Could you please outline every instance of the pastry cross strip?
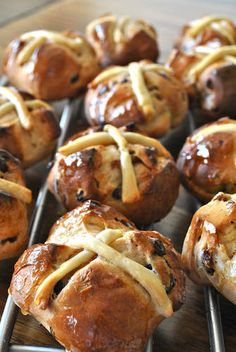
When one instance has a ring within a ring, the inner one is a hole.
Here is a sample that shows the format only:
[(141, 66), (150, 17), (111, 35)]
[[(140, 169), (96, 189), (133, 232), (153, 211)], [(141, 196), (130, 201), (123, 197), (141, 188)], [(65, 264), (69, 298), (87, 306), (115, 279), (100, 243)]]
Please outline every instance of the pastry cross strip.
[(187, 77), (190, 82), (195, 82), (195, 81), (204, 70), (211, 65), (221, 60), (232, 63), (232, 64), (236, 65), (236, 45), (232, 45), (228, 46), (223, 46), (217, 49), (212, 49), (201, 46), (197, 47), (194, 49), (196, 54), (200, 56), (199, 61), (196, 62), (193, 66), (187, 73)]
[(173, 314), (172, 302), (170, 300), (163, 285), (158, 273), (151, 271), (135, 261), (127, 257), (123, 254), (112, 248), (112, 243), (125, 235), (121, 230), (110, 229), (108, 228), (98, 233), (96, 237), (89, 234), (78, 236), (75, 241), (68, 238), (67, 245), (72, 248), (83, 250), (62, 264), (45, 278), (38, 287), (35, 297), (35, 303), (43, 309), (47, 307), (53, 289), (57, 282), (64, 278), (68, 274), (75, 270), (85, 266), (97, 255), (119, 268), (129, 275), (143, 287), (149, 294), (155, 306), (156, 311), (163, 316), (167, 317)]
[(91, 35), (94, 29), (97, 25), (102, 25), (103, 23), (110, 22), (113, 24), (113, 39), (115, 43), (119, 43), (126, 42), (129, 36), (127, 32), (128, 32), (127, 29), (131, 23), (133, 28), (132, 32), (133, 36), (137, 31), (142, 31), (146, 32), (149, 36), (155, 40), (156, 40), (156, 35), (155, 33), (145, 22), (141, 21), (132, 21), (132, 19), (128, 16), (122, 16), (116, 17), (118, 16), (110, 15), (109, 14), (100, 17), (91, 22), (87, 27), (88, 34), (89, 32)]
[(153, 99), (149, 91), (145, 81), (145, 72), (152, 71), (160, 73), (164, 73), (169, 75), (173, 73), (172, 69), (158, 64), (147, 64), (134, 62), (126, 66), (115, 66), (107, 69), (100, 74), (92, 81), (91, 86), (92, 88), (97, 86), (102, 83), (121, 74), (126, 74), (130, 76), (132, 89), (136, 97), (139, 107), (147, 120), (153, 117), (155, 113), (155, 110), (153, 104)]
[(234, 26), (231, 20), (226, 17), (222, 16), (206, 16), (201, 19), (197, 20), (194, 21), (190, 23), (190, 27), (187, 31), (186, 34), (191, 37), (195, 37), (202, 32), (205, 28), (209, 27), (220, 34), (220, 35), (224, 37), (228, 40), (229, 44), (235, 44), (236, 42), (236, 36), (234, 30)]
[(24, 129), (29, 130), (32, 126), (32, 119), (30, 114), (29, 109), (39, 108), (43, 107), (51, 111), (50, 105), (40, 100), (32, 100), (24, 101), (22, 97), (15, 89), (7, 87), (0, 87), (0, 126), (9, 124), (13, 120), (12, 116), (5, 116), (15, 110), (19, 119), (21, 125)]
[(63, 147), (59, 148), (59, 152), (65, 155), (69, 155), (82, 150), (89, 147), (93, 147), (100, 144), (104, 145), (117, 144), (120, 152), (120, 157), (122, 177), (122, 201), (125, 203), (131, 203), (137, 201), (140, 197), (140, 193), (138, 187), (136, 178), (134, 168), (131, 157), (129, 153), (128, 144), (140, 144), (144, 146), (150, 147), (151, 146), (157, 149), (159, 155), (162, 156), (169, 157), (170, 156), (166, 149), (162, 146), (160, 142), (152, 138), (144, 136), (140, 134), (132, 132), (122, 132), (115, 127), (107, 124), (104, 128), (104, 132), (97, 132), (86, 135), (69, 142)]
[(205, 137), (218, 133), (236, 133), (236, 123), (228, 123), (224, 124), (217, 124), (208, 126), (200, 130), (195, 134), (190, 137), (191, 141), (195, 142), (197, 143), (202, 141)]
[(17, 183), (4, 179), (0, 177), (0, 193), (4, 193), (8, 195), (26, 203), (30, 203), (32, 200), (32, 191), (27, 188)]
[(19, 53), (17, 57), (17, 61), (20, 65), (24, 64), (29, 61), (35, 49), (38, 48), (46, 41), (63, 45), (69, 48), (73, 51), (75, 51), (80, 48), (83, 43), (82, 39), (79, 37), (74, 38), (67, 36), (64, 34), (51, 31), (43, 30), (39, 30), (30, 32), (21, 35), (20, 39), (28, 42), (24, 47)]

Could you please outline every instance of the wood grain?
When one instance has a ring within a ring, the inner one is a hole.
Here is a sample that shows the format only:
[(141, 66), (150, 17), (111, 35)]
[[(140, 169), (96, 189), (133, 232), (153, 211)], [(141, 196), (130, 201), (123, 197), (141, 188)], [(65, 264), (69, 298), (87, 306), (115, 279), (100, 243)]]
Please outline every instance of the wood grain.
[[(234, 0), (200, 0), (196, 1), (182, 0), (175, 1), (167, 0), (144, 0), (140, 2), (136, 0), (122, 0), (118, 1), (104, 0), (63, 0), (46, 6), (29, 15), (12, 21), (13, 12), (5, 15), (11, 22), (0, 28), (0, 59), (6, 45), (11, 40), (26, 31), (42, 28), (57, 30), (62, 30), (70, 28), (79, 30), (83, 32), (87, 23), (95, 17), (104, 13), (111, 12), (119, 14), (126, 14), (146, 19), (154, 25), (158, 31), (161, 50), (161, 60), (165, 60), (182, 25), (192, 19), (211, 13), (230, 16), (232, 20), (236, 18), (236, 8)], [(203, 290), (187, 280), (187, 290), (186, 303), (174, 317), (163, 322), (157, 330), (154, 339), (155, 343), (154, 352), (179, 352), (184, 350), (188, 352), (209, 352), (209, 345), (204, 305)], [(152, 227), (172, 238), (177, 249), (181, 250), (182, 243), (194, 210), (193, 198), (181, 188), (180, 196), (171, 213), (162, 221)], [(43, 345), (56, 345), (54, 340), (32, 317), (24, 317), (19, 313), (12, 340), (15, 343)], [(236, 322), (236, 310), (234, 306), (222, 298), (221, 302), (222, 310), (222, 319), (224, 328), (226, 347), (227, 352), (236, 352), (236, 338), (235, 334)], [(13, 266), (12, 262), (0, 263), (0, 315), (3, 309), (9, 283), (11, 270)], [(34, 6), (35, 1), (27, 4), (27, 11)], [(15, 5), (20, 7), (20, 2)]]

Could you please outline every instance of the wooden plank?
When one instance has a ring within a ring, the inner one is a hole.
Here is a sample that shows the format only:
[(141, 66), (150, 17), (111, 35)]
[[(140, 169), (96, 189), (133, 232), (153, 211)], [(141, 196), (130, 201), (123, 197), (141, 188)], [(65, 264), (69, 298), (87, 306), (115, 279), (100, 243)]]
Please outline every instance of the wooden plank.
[(225, 0), (224, 2), (216, 1), (205, 1), (201, 0), (197, 1), (180, 0), (176, 3), (171, 0), (147, 0), (143, 1), (137, 5), (137, 0), (124, 0), (116, 1), (104, 0), (100, 1), (92, 0), (64, 0), (45, 8), (30, 16), (25, 17), (7, 25), (0, 29), (0, 47), (3, 48), (14, 38), (26, 31), (41, 28), (45, 28), (53, 30), (62, 30), (72, 28), (83, 32), (86, 24), (94, 18), (104, 13), (111, 12), (119, 14), (127, 14), (137, 18), (143, 18), (152, 23), (158, 31), (162, 55), (161, 59), (165, 59), (170, 51), (171, 48), (181, 26), (189, 20), (211, 13), (229, 16), (234, 19), (236, 16), (236, 8), (234, 0)]
[(17, 19), (24, 16), (29, 15), (50, 3), (55, 2), (55, 0), (25, 0), (17, 1), (13, 0), (10, 0), (6, 1), (2, 1), (1, 4), (0, 22), (0, 26), (2, 26), (9, 22)]

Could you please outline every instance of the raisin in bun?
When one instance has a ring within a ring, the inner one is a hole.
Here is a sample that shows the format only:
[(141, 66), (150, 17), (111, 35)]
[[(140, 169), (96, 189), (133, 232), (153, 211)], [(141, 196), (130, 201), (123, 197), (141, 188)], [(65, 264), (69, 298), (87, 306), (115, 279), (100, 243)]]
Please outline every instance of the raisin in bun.
[(116, 208), (139, 225), (147, 225), (164, 217), (171, 209), (175, 202), (178, 195), (179, 177), (174, 161), (170, 154), (157, 140), (132, 132), (124, 132), (110, 125), (106, 125), (103, 131), (91, 133), (91, 129), (75, 136), (57, 152), (55, 163), (49, 175), (49, 188), (59, 199), (67, 209), (71, 209), (88, 199), (95, 199)]
[(208, 201), (212, 199), (214, 195), (220, 191), (224, 191), (228, 193), (236, 193), (236, 176), (235, 153), (236, 121), (225, 118), (218, 121), (201, 127), (188, 137), (179, 155), (177, 162), (177, 166), (179, 170), (183, 184), (199, 199), (202, 201)]
[(28, 224), (26, 204), (31, 202), (31, 191), (25, 187), (24, 175), (22, 169), (18, 160), (14, 158), (11, 154), (4, 150), (0, 149), (0, 260), (1, 260), (17, 256), (22, 252), (27, 242), (27, 236)]
[(10, 292), (15, 302), (25, 314), (31, 314), (52, 333), (56, 340), (62, 344), (67, 351), (142, 352), (149, 337), (160, 322), (166, 317), (170, 316), (180, 307), (184, 297), (184, 276), (180, 264), (179, 256), (168, 239), (157, 232), (151, 231), (139, 231), (129, 220), (112, 208), (93, 201), (88, 202), (66, 214), (56, 222), (50, 233), (48, 241), (44, 244), (35, 245), (27, 250), (18, 261), (16, 265), (10, 288)]
[(51, 106), (44, 102), (16, 91), (13, 87), (0, 87), (0, 148), (6, 149), (15, 156), (20, 159), (24, 167), (27, 167), (32, 165), (39, 161), (49, 154), (55, 146), (56, 140), (60, 133), (60, 130), (58, 121)]
[(236, 277), (235, 273), (236, 229), (236, 198), (235, 194), (230, 195), (220, 192), (207, 204), (199, 209), (195, 214), (193, 218), (184, 242), (182, 256), (182, 261), (187, 273), (192, 280), (199, 284), (211, 284), (221, 293), (234, 304), (236, 304)]
[(92, 48), (85, 38), (76, 32), (70, 31), (61, 33), (44, 30), (38, 30), (23, 34), (18, 38), (12, 41), (5, 50), (3, 61), (3, 70), (13, 85), (20, 89), (29, 93), (40, 99), (50, 100), (61, 99), (78, 95), (80, 91), (86, 88), (87, 83), (93, 79), (100, 70), (95, 54)]
[(149, 59), (155, 61), (159, 54), (157, 39), (157, 34), (154, 28), (143, 20), (134, 20), (127, 16), (121, 16), (119, 17), (109, 14), (100, 17), (91, 22), (86, 29), (87, 38), (93, 47), (99, 60), (103, 66), (116, 65), (126, 65), (133, 61), (139, 61), (143, 59)]
[(127, 66), (115, 66), (106, 69), (91, 82), (85, 100), (85, 111), (88, 122), (92, 125), (103, 125), (106, 123), (119, 127), (133, 123), (146, 134), (154, 137), (163, 135), (168, 132), (170, 128), (178, 126), (183, 121), (186, 116), (188, 106), (186, 93), (181, 82), (174, 75), (172, 71), (164, 66), (146, 61), (138, 63), (131, 63)]
[(236, 44), (236, 29), (235, 25), (230, 18), (223, 16), (217, 16), (211, 15), (192, 21), (184, 26), (178, 39), (176, 43), (175, 48), (179, 49), (185, 52), (191, 52), (195, 47), (200, 46), (206, 46), (214, 48), (227, 45), (232, 45)]

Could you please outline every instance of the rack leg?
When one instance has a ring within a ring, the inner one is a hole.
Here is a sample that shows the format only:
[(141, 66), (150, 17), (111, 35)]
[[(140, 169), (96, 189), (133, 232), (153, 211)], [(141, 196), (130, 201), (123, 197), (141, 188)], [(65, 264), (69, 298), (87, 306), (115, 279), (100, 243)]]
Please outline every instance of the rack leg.
[(208, 325), (208, 329), (210, 342), (210, 347), (212, 352), (225, 352), (224, 340), (222, 326), (221, 321), (221, 317), (219, 301), (218, 294), (215, 289), (207, 285), (204, 289), (205, 305)]

